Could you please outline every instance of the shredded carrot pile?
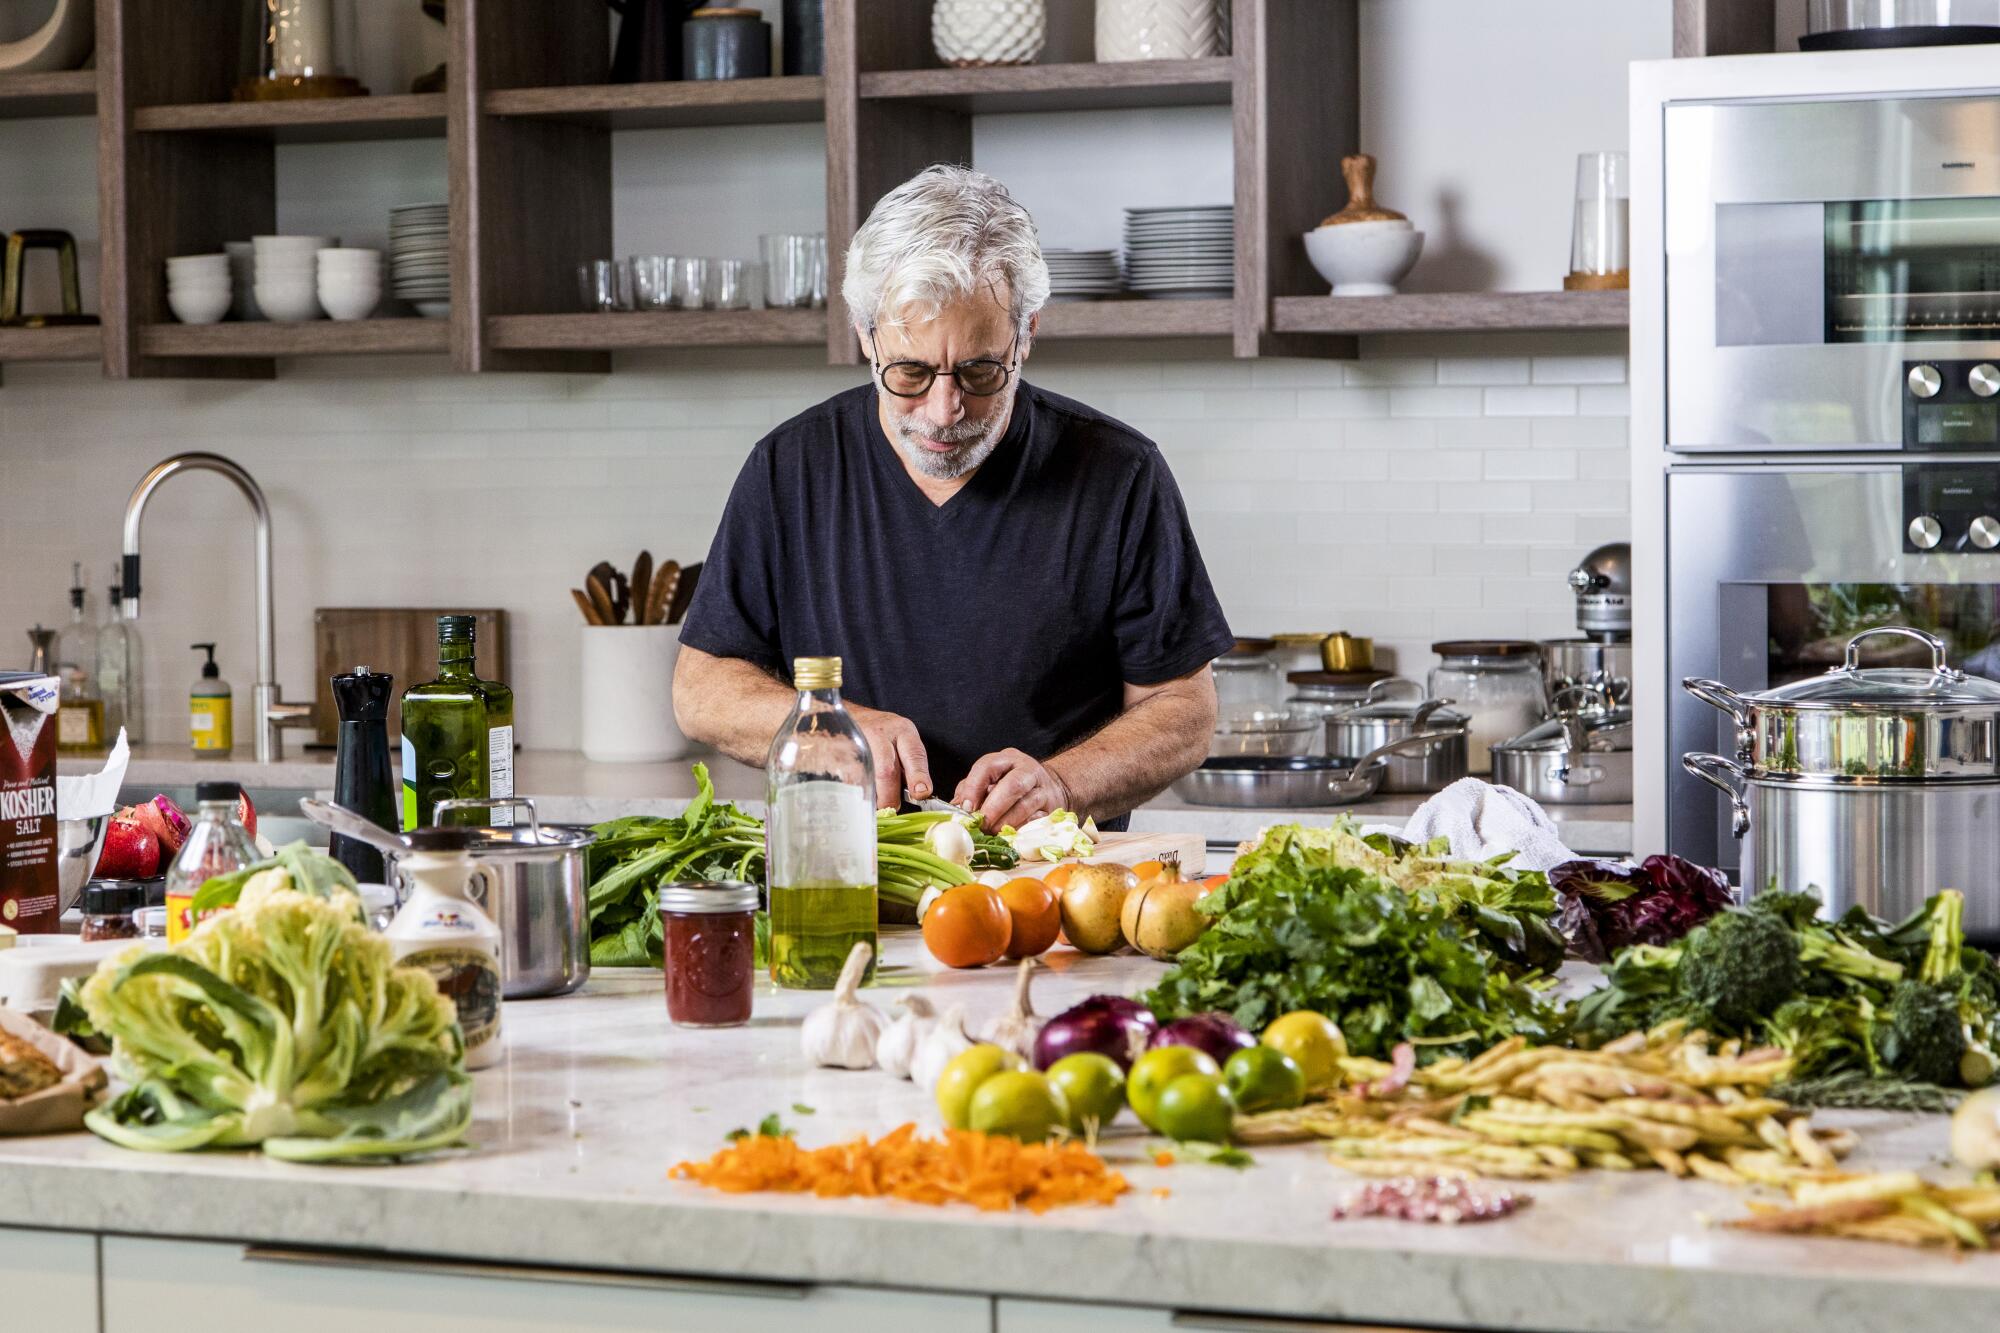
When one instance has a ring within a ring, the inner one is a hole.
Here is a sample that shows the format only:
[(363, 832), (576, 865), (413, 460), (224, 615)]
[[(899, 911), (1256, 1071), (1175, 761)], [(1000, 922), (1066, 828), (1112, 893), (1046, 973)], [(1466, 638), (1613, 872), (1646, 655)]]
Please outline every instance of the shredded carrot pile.
[(1109, 1205), (1130, 1186), (1092, 1151), (1078, 1143), (1024, 1144), (1003, 1136), (948, 1130), (943, 1140), (919, 1138), (915, 1124), (907, 1124), (871, 1143), (865, 1136), (844, 1144), (805, 1150), (791, 1137), (752, 1136), (740, 1139), (704, 1162), (681, 1162), (670, 1175), (732, 1193), (769, 1191), (813, 1194), (822, 1197), (885, 1197), (931, 1205), (966, 1203), (991, 1212), (1024, 1207), (1037, 1214), (1059, 1206), (1087, 1204)]

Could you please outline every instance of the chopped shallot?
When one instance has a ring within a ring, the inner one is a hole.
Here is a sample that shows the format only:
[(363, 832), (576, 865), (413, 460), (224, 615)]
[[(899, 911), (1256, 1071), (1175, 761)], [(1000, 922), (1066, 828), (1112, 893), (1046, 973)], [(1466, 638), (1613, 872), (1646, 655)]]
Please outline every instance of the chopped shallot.
[(1336, 1205), (1331, 1216), (1336, 1220), (1360, 1217), (1382, 1217), (1397, 1220), (1450, 1224), (1494, 1220), (1508, 1216), (1531, 1201), (1527, 1194), (1515, 1191), (1482, 1191), (1463, 1179), (1439, 1177), (1403, 1177), (1370, 1183), (1352, 1192)]

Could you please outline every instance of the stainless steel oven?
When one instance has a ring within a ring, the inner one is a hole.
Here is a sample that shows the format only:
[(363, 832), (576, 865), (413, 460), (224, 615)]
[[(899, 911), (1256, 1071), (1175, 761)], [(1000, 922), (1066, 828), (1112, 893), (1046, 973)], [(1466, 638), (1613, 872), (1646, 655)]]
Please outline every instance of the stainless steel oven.
[[(1886, 624), (1924, 628), (1945, 641), (1953, 666), (2000, 681), (2000, 464), (2000, 450), (1950, 452), (1934, 449), (1892, 457), (1802, 457), (1773, 460), (1677, 459), (1665, 477), (1669, 589), (1666, 666), (1667, 754), (1667, 842), (1673, 850), (1736, 870), (1740, 844), (1732, 837), (1725, 806), (1710, 787), (1680, 774), (1680, 756), (1695, 751), (1735, 754), (1738, 742), (1726, 717), (1677, 687), (1685, 677), (1709, 677), (1744, 691), (1762, 690), (1824, 671), (1837, 663), (1854, 633)], [(1928, 665), (1928, 650), (1909, 639), (1869, 639), (1865, 665)]]
[(1666, 348), (1665, 442), (1668, 449), (1707, 453), (2000, 448), (2000, 96), (1985, 94), (1686, 103), (1664, 109), (1663, 152)]

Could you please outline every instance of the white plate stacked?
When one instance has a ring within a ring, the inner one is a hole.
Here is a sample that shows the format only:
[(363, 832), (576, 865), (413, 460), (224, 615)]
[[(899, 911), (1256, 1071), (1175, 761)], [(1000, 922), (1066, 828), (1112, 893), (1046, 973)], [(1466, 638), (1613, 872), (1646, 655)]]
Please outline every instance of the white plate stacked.
[(1044, 249), (1044, 256), (1050, 272), (1052, 298), (1058, 300), (1079, 300), (1098, 299), (1119, 295), (1124, 289), (1116, 250), (1098, 250)]
[(420, 314), (430, 318), (446, 318), (450, 309), (450, 235), (448, 205), (439, 203), (407, 205), (390, 210), (389, 266), (393, 296), (414, 304)]
[(1131, 291), (1152, 297), (1229, 297), (1233, 291), (1235, 243), (1233, 205), (1131, 208), (1126, 210), (1126, 285)]

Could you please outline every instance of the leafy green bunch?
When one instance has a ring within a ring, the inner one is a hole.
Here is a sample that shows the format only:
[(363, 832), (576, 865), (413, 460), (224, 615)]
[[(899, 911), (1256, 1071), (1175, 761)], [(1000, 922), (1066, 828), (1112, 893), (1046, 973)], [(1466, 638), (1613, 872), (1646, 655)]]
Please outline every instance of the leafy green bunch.
[(268, 1156), (298, 1161), (401, 1157), (459, 1143), (472, 1119), (472, 1093), (454, 1008), (423, 969), (395, 965), (387, 942), (360, 923), (360, 902), (342, 887), (324, 895), (295, 888), (287, 872), (269, 869), (244, 881), (235, 908), (208, 919), (189, 938), (163, 953), (134, 948), (104, 961), (79, 990), (90, 1024), (113, 1042), (113, 1066), (129, 1090), (85, 1116), (89, 1129), (121, 1147), (153, 1151), (260, 1145)]
[(1163, 1020), (1204, 1011), (1224, 1011), (1253, 1032), (1287, 1012), (1310, 1008), (1338, 1022), (1354, 1055), (1384, 1058), (1399, 1041), (1414, 1041), (1422, 1058), (1474, 1053), (1517, 1033), (1541, 1042), (1560, 1029), (1562, 1013), (1539, 976), (1504, 965), (1469, 905), (1511, 916), (1500, 904), (1516, 884), (1531, 899), (1532, 885), (1491, 876), (1490, 869), (1438, 869), (1433, 881), (1406, 887), (1375, 871), (1340, 859), (1363, 859), (1345, 840), (1326, 837), (1328, 830), (1274, 829), (1235, 863), (1229, 880), (1197, 904), (1213, 923), (1142, 1000)]
[[(1980, 1087), (1995, 1077), (1994, 1030), (2000, 1019), (2000, 967), (1963, 939), (1963, 894), (1946, 890), (1904, 921), (1887, 926), (1857, 907), (1831, 923), (1820, 918), (1820, 899), (1808, 893), (1765, 893), (1740, 909), (1720, 913), (1672, 947), (1635, 946), (1619, 953), (1608, 970), (1606, 985), (1579, 1002), (1573, 1030), (1582, 1041), (1601, 1040), (1673, 1019), (1684, 1019), (1720, 1035), (1781, 1047), (1792, 1055), (1800, 1081), (1836, 1080), (1852, 1104), (1857, 1077), (1886, 1085)], [(1885, 1085), (1884, 1104), (1898, 1103), (1906, 1094)]]

